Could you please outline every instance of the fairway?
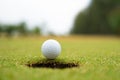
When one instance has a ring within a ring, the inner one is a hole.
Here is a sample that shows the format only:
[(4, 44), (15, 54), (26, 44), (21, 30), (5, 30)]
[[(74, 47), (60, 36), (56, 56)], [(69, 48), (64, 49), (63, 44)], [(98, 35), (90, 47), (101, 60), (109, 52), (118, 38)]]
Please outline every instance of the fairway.
[[(120, 80), (120, 38), (116, 37), (112, 37), (98, 36), (100, 37), (92, 36), (72, 36), (68, 37), (29, 37), (9, 38), (0, 38), (0, 80)], [(42, 62), (46, 63), (46, 59), (41, 53), (41, 46), (44, 41), (51, 38), (59, 41), (62, 47), (62, 51), (59, 57), (52, 61), (63, 63), (71, 63), (78, 64), (79, 66), (71, 68), (71, 67), (59, 69), (60, 68), (55, 68), (37, 67), (30, 67), (25, 64), (31, 64), (35, 63)]]

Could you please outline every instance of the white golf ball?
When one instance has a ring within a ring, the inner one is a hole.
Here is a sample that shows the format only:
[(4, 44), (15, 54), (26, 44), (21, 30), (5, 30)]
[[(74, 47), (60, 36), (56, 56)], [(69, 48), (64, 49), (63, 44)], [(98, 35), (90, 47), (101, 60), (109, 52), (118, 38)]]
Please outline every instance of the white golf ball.
[(55, 59), (61, 52), (61, 46), (59, 42), (55, 40), (51, 39), (47, 40), (42, 44), (41, 50), (43, 55), (48, 59)]

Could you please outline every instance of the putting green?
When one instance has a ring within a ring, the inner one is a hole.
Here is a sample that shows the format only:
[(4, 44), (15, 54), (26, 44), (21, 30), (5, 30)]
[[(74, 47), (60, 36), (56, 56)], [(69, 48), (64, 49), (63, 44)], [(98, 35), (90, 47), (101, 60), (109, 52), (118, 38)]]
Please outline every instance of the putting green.
[[(120, 78), (120, 38), (115, 37), (111, 37), (99, 36), (100, 37), (92, 36), (72, 36), (68, 37), (32, 37), (10, 38), (0, 38), (0, 80), (79, 80), (119, 80)], [(48, 39), (51, 38), (56, 39), (61, 43), (62, 47), (62, 52), (58, 58), (54, 60), (52, 60), (53, 64), (54, 62), (58, 62), (60, 63), (56, 63), (60, 66), (59, 64), (68, 63), (79, 64), (79, 66), (78, 67), (68, 68), (67, 67), (63, 69), (55, 68), (48, 68), (44, 67), (38, 68), (40, 67), (35, 68), (26, 66), (26, 64), (32, 64), (42, 62), (47, 63), (46, 60), (42, 54), (41, 55), (40, 47), (44, 40)]]

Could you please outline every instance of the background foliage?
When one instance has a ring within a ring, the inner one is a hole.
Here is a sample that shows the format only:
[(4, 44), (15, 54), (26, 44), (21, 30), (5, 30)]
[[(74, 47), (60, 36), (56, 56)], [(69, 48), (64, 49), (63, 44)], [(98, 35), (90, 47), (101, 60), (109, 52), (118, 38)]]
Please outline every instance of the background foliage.
[(120, 4), (119, 6), (120, 0), (92, 0), (92, 2), (90, 6), (85, 10), (77, 15), (73, 28), (71, 32), (71, 33), (76, 34), (116, 34), (120, 35)]

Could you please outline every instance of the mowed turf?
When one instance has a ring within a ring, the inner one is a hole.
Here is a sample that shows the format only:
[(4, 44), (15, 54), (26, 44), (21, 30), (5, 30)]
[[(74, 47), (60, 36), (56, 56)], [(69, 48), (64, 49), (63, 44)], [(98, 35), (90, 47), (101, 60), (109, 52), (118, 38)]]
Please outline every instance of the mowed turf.
[[(102, 37), (90, 36), (92, 37), (86, 36), (72, 36), (68, 37), (35, 37), (29, 38), (31, 37), (17, 38), (0, 38), (0, 80), (120, 80), (120, 38), (114, 37)], [(62, 47), (62, 51), (60, 55), (57, 59), (53, 60), (61, 63), (76, 63), (80, 65), (77, 67), (60, 69), (56, 68), (52, 69), (53, 68), (38, 68), (40, 67), (34, 68), (26, 66), (26, 64), (38, 63), (42, 61), (45, 62), (46, 60), (42, 54), (40, 48), (44, 40), (48, 39), (51, 38), (58, 40), (61, 43)]]

